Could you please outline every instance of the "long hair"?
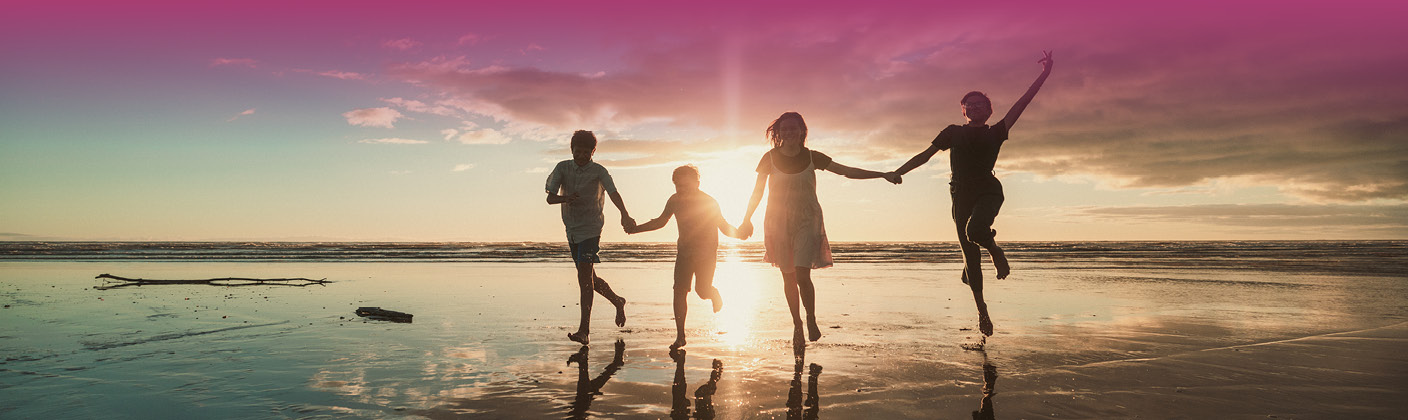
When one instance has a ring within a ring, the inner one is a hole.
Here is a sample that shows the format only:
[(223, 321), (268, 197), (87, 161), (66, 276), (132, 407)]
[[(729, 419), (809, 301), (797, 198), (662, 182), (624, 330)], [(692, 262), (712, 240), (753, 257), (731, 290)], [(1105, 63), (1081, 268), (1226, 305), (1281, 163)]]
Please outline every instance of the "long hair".
[(784, 113), (769, 125), (766, 132), (768, 138), (774, 148), (781, 146), (782, 142), (778, 131), (782, 122), (786, 120), (793, 119), (797, 122), (801, 129), (801, 133), (800, 137), (801, 143), (804, 147), (807, 134), (807, 128), (804, 119), (799, 113), (790, 111)]

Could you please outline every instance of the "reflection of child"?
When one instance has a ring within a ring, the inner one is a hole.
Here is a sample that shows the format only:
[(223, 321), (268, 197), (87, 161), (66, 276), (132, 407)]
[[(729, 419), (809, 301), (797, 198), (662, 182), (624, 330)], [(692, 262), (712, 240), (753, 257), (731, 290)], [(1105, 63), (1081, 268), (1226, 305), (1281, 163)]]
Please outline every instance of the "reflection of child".
[(638, 233), (660, 229), (674, 216), (677, 220), (679, 235), (677, 246), (677, 256), (674, 273), (674, 313), (677, 329), (677, 338), (670, 348), (676, 349), (685, 345), (684, 325), (687, 311), (686, 296), (691, 289), (690, 280), (694, 278), (696, 293), (702, 298), (711, 300), (715, 313), (721, 309), (723, 302), (717, 288), (713, 287), (713, 278), (717, 262), (718, 230), (731, 237), (739, 237), (737, 230), (723, 218), (716, 200), (699, 189), (701, 175), (693, 165), (686, 165), (675, 169), (672, 177), (677, 192), (669, 198), (660, 216), (636, 227), (625, 229), (629, 233)]
[(805, 338), (815, 341), (821, 337), (814, 310), (815, 292), (810, 270), (832, 266), (832, 259), (816, 190), (817, 171), (825, 170), (853, 179), (884, 178), (893, 183), (899, 183), (898, 175), (849, 167), (833, 161), (824, 154), (805, 148), (807, 129), (802, 115), (788, 111), (775, 120), (766, 131), (773, 148), (763, 156), (758, 166), (755, 187), (739, 230), (746, 237), (752, 234), (751, 218), (761, 201), (765, 187), (770, 192), (764, 222), (765, 261), (779, 268), (784, 279), (784, 291), (794, 323), (794, 344), (804, 345), (803, 322), (799, 310), (799, 299), (807, 311), (806, 324), (808, 334)]
[(594, 264), (600, 262), (599, 253), (601, 231), (604, 225), (603, 209), (604, 197), (608, 195), (621, 214), (621, 222), (624, 228), (634, 227), (635, 223), (629, 216), (609, 174), (603, 166), (591, 160), (596, 148), (597, 141), (592, 131), (579, 130), (572, 136), (570, 147), (574, 158), (558, 163), (546, 181), (547, 204), (562, 204), (561, 214), (568, 238), (571, 255), (576, 266), (581, 300), (581, 317), (578, 332), (568, 334), (569, 339), (585, 345), (589, 342), (589, 324), (594, 291), (601, 294), (616, 307), (615, 324), (623, 327), (626, 319), (624, 311), (625, 299), (615, 294), (607, 283), (595, 274)]
[(961, 109), (968, 123), (964, 125), (950, 125), (939, 134), (928, 148), (915, 156), (894, 172), (902, 175), (925, 163), (938, 151), (950, 149), (952, 213), (965, 262), (962, 280), (970, 286), (979, 312), (979, 329), (986, 336), (992, 336), (993, 328), (983, 296), (983, 280), (981, 272), (981, 248), (987, 249), (993, 261), (998, 279), (1006, 278), (1011, 271), (1004, 253), (994, 240), (995, 232), (991, 227), (1004, 199), (1001, 184), (992, 171), (1001, 147), (1008, 138), (1008, 132), (1038, 91), (1050, 73), (1053, 61), (1048, 51), (1040, 61), (1044, 71), (1001, 120), (990, 126), (985, 124), (992, 114), (991, 100), (979, 91), (968, 92), (960, 101)]

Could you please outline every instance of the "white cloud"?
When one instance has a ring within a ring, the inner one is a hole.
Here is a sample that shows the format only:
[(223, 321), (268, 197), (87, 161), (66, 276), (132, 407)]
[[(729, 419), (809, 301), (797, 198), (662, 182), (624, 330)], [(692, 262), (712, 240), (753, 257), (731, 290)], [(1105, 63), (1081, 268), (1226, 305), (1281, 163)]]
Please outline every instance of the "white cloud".
[(357, 109), (342, 114), (351, 125), (392, 128), (395, 121), (404, 116), (400, 112), (388, 107), (381, 107), (377, 108), (365, 108)]
[(385, 41), (381, 44), (385, 47), (403, 51), (413, 49), (423, 44), (410, 38), (401, 38), (403, 39), (389, 40)]
[(453, 169), (453, 171), (458, 172), (460, 172), (468, 170), (473, 168), (476, 166), (473, 164), (457, 164)]
[(393, 98), (382, 98), (381, 100), (387, 103), (408, 110), (406, 111), (424, 113), (445, 116), (454, 116), (459, 113), (455, 109), (441, 104), (431, 105), (421, 101), (397, 97)]
[(459, 45), (463, 45), (467, 44), (472, 45), (476, 44), (484, 40), (485, 38), (479, 35), (472, 33), (468, 33), (458, 38), (457, 43)]
[(361, 140), (357, 143), (378, 144), (424, 144), (428, 143), (427, 141), (401, 138), (381, 138), (379, 139), (367, 139)]
[(222, 66), (240, 66), (252, 68), (256, 67), (257, 61), (253, 59), (245, 58), (216, 58), (211, 60), (210, 65), (211, 67)]
[(238, 114), (227, 119), (227, 122), (232, 122), (241, 117), (254, 114), (256, 110), (255, 108), (251, 108), (244, 111)]
[(360, 80), (367, 79), (365, 75), (359, 73), (334, 70), (329, 70), (327, 71), (319, 72), (318, 75), (345, 80)]

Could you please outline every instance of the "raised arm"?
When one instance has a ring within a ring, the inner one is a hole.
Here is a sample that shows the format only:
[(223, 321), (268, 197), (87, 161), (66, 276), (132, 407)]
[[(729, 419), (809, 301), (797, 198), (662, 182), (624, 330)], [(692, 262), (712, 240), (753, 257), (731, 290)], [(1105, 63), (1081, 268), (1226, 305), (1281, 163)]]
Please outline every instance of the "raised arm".
[(746, 239), (746, 236), (741, 235), (741, 231), (728, 223), (721, 213), (716, 211), (716, 221), (718, 230), (726, 236), (738, 239)]
[(629, 228), (625, 231), (631, 234), (651, 231), (659, 229), (666, 225), (674, 213), (674, 205), (675, 201), (673, 195), (667, 202), (660, 216), (645, 223), (635, 226), (633, 229)]
[(1043, 71), (1034, 82), (1026, 93), (1015, 103), (1002, 120), (1009, 131), (1039, 90), (1051, 72), (1053, 61), (1051, 52), (1044, 51), (1044, 57), (1037, 62), (1043, 65)]

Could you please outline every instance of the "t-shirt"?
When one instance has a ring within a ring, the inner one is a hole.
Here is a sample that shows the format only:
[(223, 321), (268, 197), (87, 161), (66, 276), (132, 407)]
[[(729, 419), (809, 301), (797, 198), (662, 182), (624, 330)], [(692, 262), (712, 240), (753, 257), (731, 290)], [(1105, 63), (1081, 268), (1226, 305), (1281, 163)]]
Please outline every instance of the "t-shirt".
[(937, 135), (932, 144), (941, 150), (951, 150), (950, 155), (951, 176), (953, 181), (958, 182), (995, 178), (992, 171), (1001, 147), (1008, 137), (1007, 127), (1004, 120), (990, 126), (950, 125)]
[(570, 243), (578, 243), (584, 240), (600, 236), (604, 223), (603, 209), (606, 192), (617, 192), (614, 183), (606, 168), (595, 162), (590, 162), (586, 165), (578, 166), (574, 160), (568, 159), (557, 164), (547, 179), (545, 188), (548, 193), (557, 193), (562, 196), (570, 196), (574, 193), (579, 194), (578, 199), (571, 203), (562, 203), (561, 214), (568, 238)]
[(825, 170), (833, 160), (820, 152), (804, 148), (802, 148), (800, 153), (794, 156), (787, 156), (780, 152), (778, 148), (774, 148), (765, 154), (758, 165), (756, 172), (761, 173), (771, 173), (774, 167), (783, 173), (790, 174), (796, 174), (801, 172), (807, 167), (808, 155), (816, 170)]

